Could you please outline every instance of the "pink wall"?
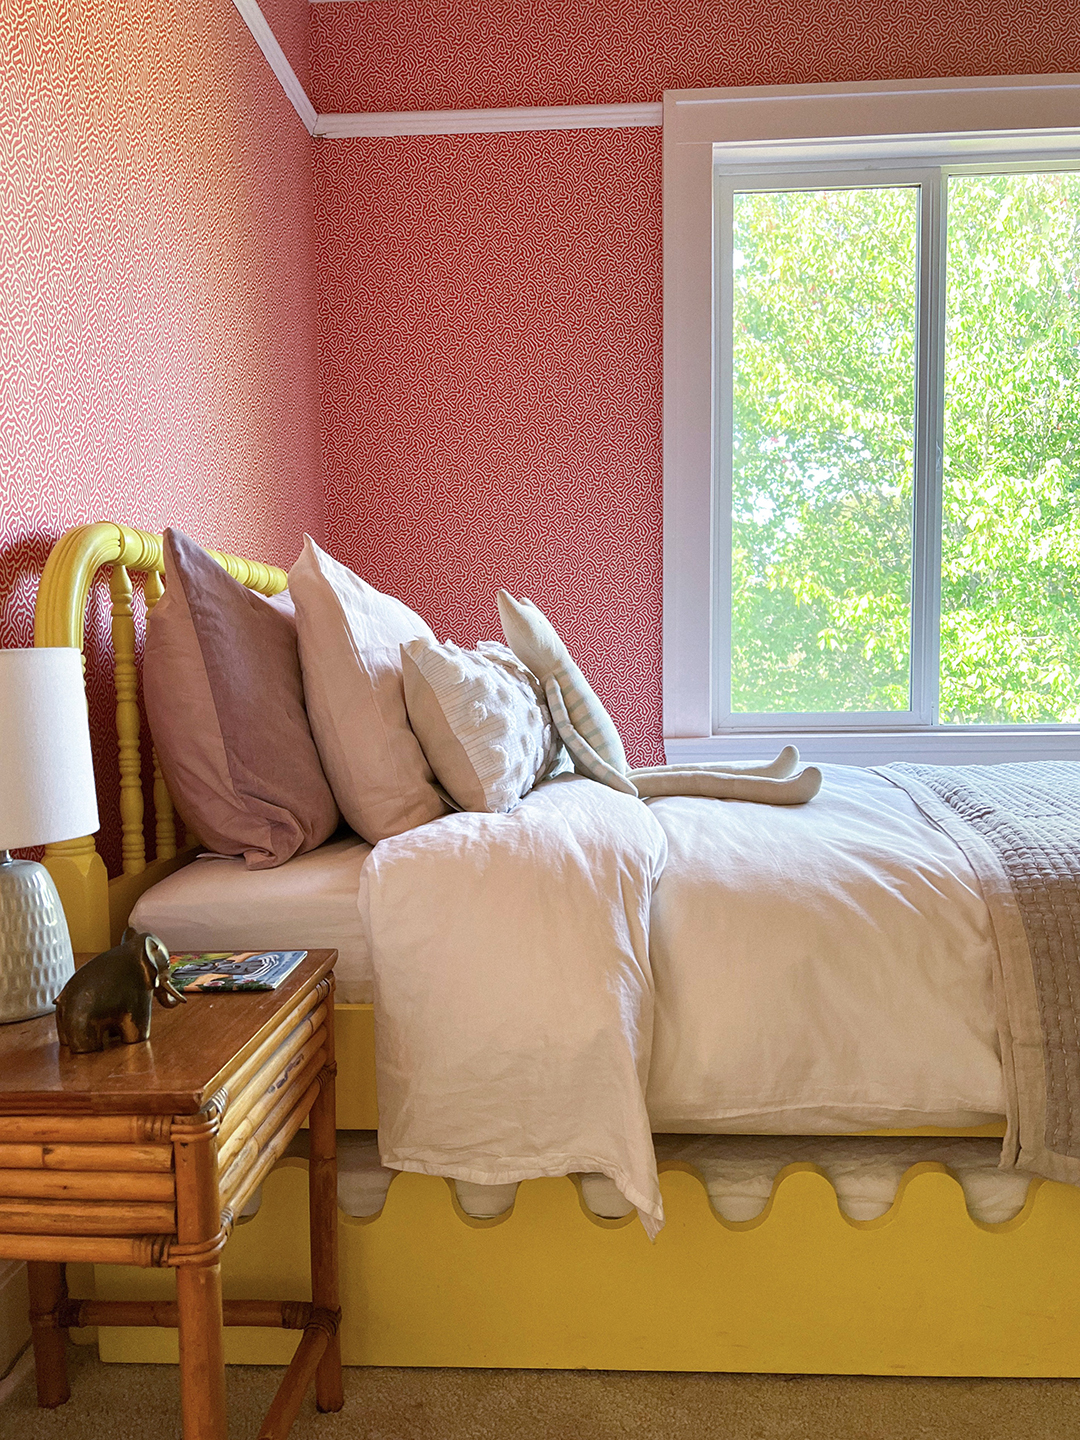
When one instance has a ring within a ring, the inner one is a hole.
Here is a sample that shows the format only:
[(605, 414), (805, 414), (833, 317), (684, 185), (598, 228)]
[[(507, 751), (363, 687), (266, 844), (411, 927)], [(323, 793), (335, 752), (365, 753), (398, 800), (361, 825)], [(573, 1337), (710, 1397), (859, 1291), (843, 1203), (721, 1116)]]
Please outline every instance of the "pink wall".
[[(497, 633), (493, 597), (497, 583), (527, 593), (549, 613), (610, 708), (636, 763), (660, 759), (661, 319), (660, 136), (656, 129), (326, 142), (315, 149), (325, 469), (330, 545), (371, 579), (408, 599), (439, 631), (465, 643)], [(1055, 0), (754, 0), (739, 6), (704, 0), (418, 0), (408, 6), (371, 1), (312, 6), (312, 97), (321, 112), (653, 101), (666, 88), (1080, 70), (1080, 19)]]
[(328, 530), (333, 550), (375, 584), (407, 599), (441, 635), (469, 645), (499, 634), (494, 595), (500, 585), (536, 600), (563, 634), (637, 753), (655, 753), (660, 611), (660, 166), (659, 131), (619, 130), (558, 134), (335, 141), (316, 148)]
[(412, 0), (409, 4), (348, 2), (312, 6), (313, 100), (320, 111), (372, 111), (511, 106), (634, 103), (659, 100), (664, 89), (732, 85), (803, 83), (865, 79), (1074, 71), (1080, 58), (1080, 31), (1076, 5), (1055, 0), (744, 0)]
[[(170, 522), (225, 548), (284, 563), (295, 557), (305, 528), (324, 533), (319, 441), (311, 143), (231, 3), (205, 0), (180, 10), (163, 0), (116, 0), (108, 5), (14, 0), (0, 9), (0, 407), (0, 646), (30, 644), (36, 582), (52, 541), (74, 523), (114, 518), (155, 530)], [(91, 673), (100, 770), (111, 762), (104, 675)], [(110, 813), (105, 828), (111, 843), (116, 826)]]
[(259, 0), (259, 7), (274, 36), (305, 91), (311, 95), (311, 52), (310, 39), (312, 6), (305, 0)]

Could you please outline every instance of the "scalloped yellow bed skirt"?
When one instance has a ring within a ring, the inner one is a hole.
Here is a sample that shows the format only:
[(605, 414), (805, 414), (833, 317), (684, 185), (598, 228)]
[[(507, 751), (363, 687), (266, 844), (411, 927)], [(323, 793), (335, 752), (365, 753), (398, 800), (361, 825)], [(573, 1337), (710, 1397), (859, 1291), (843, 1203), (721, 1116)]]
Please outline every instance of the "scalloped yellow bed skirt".
[[(754, 1221), (732, 1224), (716, 1217), (699, 1177), (678, 1164), (660, 1175), (668, 1224), (651, 1245), (636, 1220), (600, 1221), (584, 1209), (572, 1179), (523, 1182), (511, 1213), (481, 1222), (463, 1215), (448, 1181), (406, 1173), (393, 1179), (383, 1212), (369, 1219), (340, 1218), (343, 1360), (354, 1365), (573, 1368), (925, 1375), (1080, 1376), (1080, 1245), (1062, 1239), (1080, 1236), (1080, 1190), (1035, 1180), (1022, 1213), (1000, 1226), (971, 1220), (959, 1184), (938, 1165), (919, 1165), (906, 1172), (889, 1214), (868, 1223), (845, 1219), (829, 1181), (810, 1165), (783, 1170), (764, 1213)], [(225, 1294), (307, 1297), (306, 1164), (294, 1158), (270, 1175), (259, 1214), (236, 1229), (224, 1255)], [(101, 1356), (116, 1361), (176, 1361), (175, 1332), (118, 1329), (99, 1332)], [(285, 1363), (297, 1340), (288, 1332), (227, 1330), (226, 1358), (242, 1363)], [(172, 1278), (161, 1272), (98, 1268), (100, 1297), (167, 1297)]]

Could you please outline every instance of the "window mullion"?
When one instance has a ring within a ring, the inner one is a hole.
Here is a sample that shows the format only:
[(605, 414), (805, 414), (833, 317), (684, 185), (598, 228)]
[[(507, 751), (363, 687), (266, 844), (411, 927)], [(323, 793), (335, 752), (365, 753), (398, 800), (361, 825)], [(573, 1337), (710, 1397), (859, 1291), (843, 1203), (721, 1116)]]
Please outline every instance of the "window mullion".
[(912, 710), (920, 723), (937, 725), (939, 688), (942, 458), (943, 426), (946, 220), (946, 179), (942, 169), (927, 172), (920, 186), (919, 306), (916, 374), (912, 604)]
[(714, 272), (713, 373), (717, 380), (713, 388), (712, 449), (714, 506), (712, 518), (713, 572), (714, 658), (712, 707), (714, 732), (731, 715), (732, 598), (733, 375), (733, 182), (717, 178), (715, 182), (714, 213)]

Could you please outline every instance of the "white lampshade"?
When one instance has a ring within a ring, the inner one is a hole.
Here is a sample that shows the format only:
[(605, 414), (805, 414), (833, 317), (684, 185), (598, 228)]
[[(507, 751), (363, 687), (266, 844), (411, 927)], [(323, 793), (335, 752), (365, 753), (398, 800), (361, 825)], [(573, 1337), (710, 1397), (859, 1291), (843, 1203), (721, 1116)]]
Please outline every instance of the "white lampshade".
[(99, 824), (80, 650), (71, 648), (0, 649), (0, 851), (67, 840), (95, 832)]

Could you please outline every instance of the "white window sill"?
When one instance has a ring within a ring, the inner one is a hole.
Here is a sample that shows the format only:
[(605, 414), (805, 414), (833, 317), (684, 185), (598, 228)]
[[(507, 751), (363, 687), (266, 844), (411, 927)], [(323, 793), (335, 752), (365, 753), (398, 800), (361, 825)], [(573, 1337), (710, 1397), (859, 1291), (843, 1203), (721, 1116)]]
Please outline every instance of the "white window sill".
[(854, 731), (836, 732), (786, 731), (715, 735), (696, 738), (666, 738), (664, 742), (667, 764), (710, 761), (771, 759), (786, 744), (796, 745), (803, 761), (868, 766), (903, 761), (948, 765), (963, 764), (988, 764), (1041, 760), (1080, 761), (1080, 726), (982, 727), (943, 726), (929, 731)]

